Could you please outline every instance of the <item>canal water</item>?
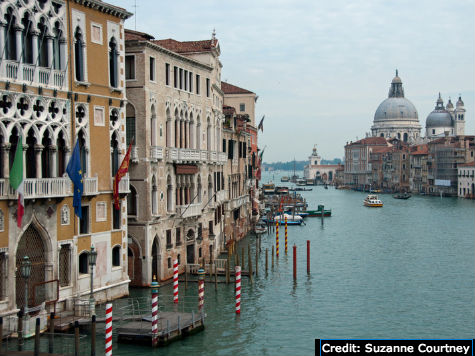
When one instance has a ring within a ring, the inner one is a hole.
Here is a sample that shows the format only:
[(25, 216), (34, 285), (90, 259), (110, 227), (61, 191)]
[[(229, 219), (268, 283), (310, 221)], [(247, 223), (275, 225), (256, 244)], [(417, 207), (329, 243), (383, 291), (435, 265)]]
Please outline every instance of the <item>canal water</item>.
[[(475, 202), (465, 199), (414, 196), (407, 200), (394, 199), (391, 195), (380, 195), (384, 208), (369, 208), (362, 206), (366, 193), (315, 186), (312, 191), (300, 193), (307, 199), (310, 209), (316, 209), (319, 203), (332, 210), (332, 216), (321, 222), (320, 218), (306, 218), (306, 226), (288, 227), (289, 252), (284, 254), (284, 228), (280, 229), (280, 258), (266, 276), (264, 270), (265, 250), (269, 248), (269, 266), (271, 246), (275, 244), (275, 234), (262, 235), (258, 277), (251, 284), (247, 278), (243, 278), (241, 316), (234, 315), (234, 284), (219, 284), (216, 292), (212, 283), (206, 283), (205, 294), (206, 327), (204, 331), (164, 348), (155, 349), (114, 343), (113, 355), (314, 355), (314, 338), (400, 338), (472, 338), (474, 334), (474, 260)], [(166, 308), (172, 308), (172, 285), (165, 285), (160, 290)], [(297, 246), (298, 263), (297, 280), (293, 282), (292, 267), (292, 247)], [(306, 273), (306, 240), (311, 240), (311, 274)], [(189, 283), (186, 293), (192, 302), (197, 301), (197, 283)], [(238, 251), (250, 244), (255, 259), (255, 237), (248, 237), (239, 244)], [(134, 289), (130, 296), (149, 297), (150, 289)], [(271, 174), (263, 175), (262, 183), (273, 179)], [(274, 173), (274, 181), (280, 185), (280, 174)], [(103, 349), (98, 338), (98, 351)], [(181, 294), (185, 287), (180, 284)]]

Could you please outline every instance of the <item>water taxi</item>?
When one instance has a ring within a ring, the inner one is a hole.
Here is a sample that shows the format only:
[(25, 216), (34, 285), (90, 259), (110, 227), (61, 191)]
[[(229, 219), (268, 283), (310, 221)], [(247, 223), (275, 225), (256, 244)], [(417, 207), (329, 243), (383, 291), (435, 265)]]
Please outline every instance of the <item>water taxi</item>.
[(283, 176), (281, 179), (281, 182), (289, 182), (290, 180), (291, 179), (287, 176)]
[(262, 190), (264, 194), (274, 194), (275, 192), (275, 185), (272, 183), (267, 183), (262, 185)]
[(378, 197), (379, 196), (371, 194), (367, 196), (364, 201), (364, 205), (368, 207), (383, 207), (383, 203), (382, 202)]
[(393, 194), (393, 198), (400, 199), (409, 199), (411, 196), (412, 195), (406, 192), (403, 193), (398, 193), (394, 195)]

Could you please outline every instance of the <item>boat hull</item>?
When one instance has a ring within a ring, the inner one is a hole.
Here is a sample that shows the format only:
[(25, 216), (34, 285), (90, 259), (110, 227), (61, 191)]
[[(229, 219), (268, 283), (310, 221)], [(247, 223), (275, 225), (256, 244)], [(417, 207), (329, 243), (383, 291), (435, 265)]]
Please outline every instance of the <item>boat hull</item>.
[(381, 203), (374, 203), (364, 202), (364, 205), (368, 207), (383, 207), (383, 204)]
[[(320, 210), (307, 210), (308, 215), (306, 216), (311, 217), (321, 217), (322, 213)], [(331, 215), (331, 210), (324, 210), (324, 217), (330, 217)]]

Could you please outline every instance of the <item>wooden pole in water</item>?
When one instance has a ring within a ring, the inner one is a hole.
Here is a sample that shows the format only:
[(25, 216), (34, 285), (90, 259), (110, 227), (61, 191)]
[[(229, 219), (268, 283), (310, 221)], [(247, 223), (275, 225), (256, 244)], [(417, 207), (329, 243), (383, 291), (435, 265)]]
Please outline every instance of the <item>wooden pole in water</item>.
[(215, 282), (215, 290), (217, 290), (217, 268), (216, 259), (214, 262), (214, 270), (215, 274), (214, 272)]
[(17, 328), (18, 340), (18, 351), (22, 351), (23, 347), (23, 309), (20, 309), (20, 310), (17, 315), (18, 315), (18, 324)]
[(53, 312), (50, 313), (49, 326), (49, 336), (48, 351), (49, 353), (53, 353), (54, 351), (54, 323), (55, 313)]
[(74, 354), (75, 356), (79, 356), (79, 322), (76, 320), (74, 324)]
[(310, 240), (307, 240), (307, 274), (310, 274)]
[(96, 354), (96, 315), (94, 315), (92, 316), (91, 329), (91, 356), (95, 356)]
[(324, 222), (324, 205), (322, 205), (321, 208), (321, 223), (323, 226)]
[(34, 356), (39, 356), (40, 344), (40, 318), (36, 318), (35, 330), (34, 349)]
[(0, 316), (0, 352), (2, 348), (3, 332), (3, 317)]
[(255, 264), (256, 278), (258, 275), (258, 256), (259, 258), (258, 247), (256, 243), (256, 251)]
[(272, 260), (271, 266), (273, 270), (274, 268), (274, 245), (272, 245), (272, 255), (271, 262)]
[(248, 244), (248, 269), (249, 277), (252, 284), (253, 277), (252, 274), (253, 274), (252, 269), (252, 261), (250, 249), (250, 244)]
[(297, 258), (296, 253), (297, 249), (295, 243), (293, 246), (293, 276), (294, 282), (297, 278)]
[(265, 270), (267, 276), (268, 270), (268, 248), (266, 248), (265, 257)]
[(229, 284), (230, 278), (230, 270), (229, 272), (230, 265), (229, 267), (230, 263), (230, 257), (228, 253), (226, 263), (226, 284)]

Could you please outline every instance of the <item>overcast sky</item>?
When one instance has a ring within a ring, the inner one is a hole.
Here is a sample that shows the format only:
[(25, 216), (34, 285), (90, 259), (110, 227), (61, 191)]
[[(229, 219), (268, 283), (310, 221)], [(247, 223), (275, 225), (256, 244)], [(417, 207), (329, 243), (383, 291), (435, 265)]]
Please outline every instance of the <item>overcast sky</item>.
[(256, 108), (257, 121), (265, 114), (264, 131), (259, 138), (260, 147), (267, 146), (263, 157), (266, 162), (306, 159), (315, 143), (323, 158), (343, 157), (345, 142), (363, 137), (370, 129), (376, 108), (387, 96), (396, 67), (403, 82), (405, 95), (417, 108), (424, 135), (426, 117), (433, 110), (440, 91), (445, 104), (450, 96), (454, 105), (460, 93), (467, 109), (466, 134), (474, 134), (474, 0), (447, 1), (427, 0), (379, 0), (285, 1), (281, 0), (193, 1), (137, 0), (136, 10), (133, 0), (105, 0), (137, 14), (126, 22), (126, 27), (154, 35), (156, 39), (172, 38), (182, 41), (209, 39), (214, 27), (221, 45), (222, 79), (255, 92), (259, 97)]

